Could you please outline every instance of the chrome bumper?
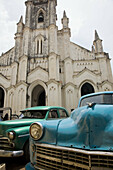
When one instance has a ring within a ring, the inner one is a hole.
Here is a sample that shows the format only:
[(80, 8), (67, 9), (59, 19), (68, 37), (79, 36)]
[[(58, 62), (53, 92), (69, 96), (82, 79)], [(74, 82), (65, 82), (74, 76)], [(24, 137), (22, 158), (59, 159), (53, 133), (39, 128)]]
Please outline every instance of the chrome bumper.
[(18, 157), (23, 155), (24, 154), (23, 150), (16, 151), (12, 151), (0, 150), (0, 157)]

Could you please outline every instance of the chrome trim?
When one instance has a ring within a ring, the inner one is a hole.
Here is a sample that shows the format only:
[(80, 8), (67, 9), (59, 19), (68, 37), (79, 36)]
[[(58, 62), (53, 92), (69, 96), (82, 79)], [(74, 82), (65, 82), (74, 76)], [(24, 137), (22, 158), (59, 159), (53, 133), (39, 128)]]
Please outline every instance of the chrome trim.
[(35, 143), (36, 149), (35, 153), (36, 160), (35, 165), (34, 165), (36, 169), (43, 168), (46, 170), (51, 170), (49, 169), (56, 170), (68, 170), (72, 169), (91, 170), (100, 170), (100, 169), (104, 170), (113, 169), (113, 152), (101, 151), (93, 151), (80, 149), (65, 147), (52, 145), (44, 144), (40, 143), (42, 144), (37, 143), (36, 145)]
[(16, 151), (12, 151), (0, 150), (0, 157), (18, 157), (23, 155), (24, 154), (23, 150)]
[(27, 136), (29, 136), (29, 134), (24, 134), (26, 135), (20, 135), (18, 136), (19, 138)]
[(37, 166), (34, 165), (34, 168), (38, 170), (46, 170), (38, 167), (37, 169)]
[(9, 138), (5, 137), (1, 136), (3, 137), (0, 137), (0, 147), (10, 148), (14, 148), (15, 144), (12, 142), (11, 141)]
[(113, 152), (98, 151), (92, 151), (79, 149), (73, 148), (63, 147), (54, 145), (42, 144), (34, 144), (37, 146), (46, 147), (56, 149), (60, 149), (66, 151), (64, 150), (69, 151), (74, 151), (80, 153), (86, 154), (89, 155), (89, 154), (92, 155), (102, 155), (109, 156), (113, 156)]

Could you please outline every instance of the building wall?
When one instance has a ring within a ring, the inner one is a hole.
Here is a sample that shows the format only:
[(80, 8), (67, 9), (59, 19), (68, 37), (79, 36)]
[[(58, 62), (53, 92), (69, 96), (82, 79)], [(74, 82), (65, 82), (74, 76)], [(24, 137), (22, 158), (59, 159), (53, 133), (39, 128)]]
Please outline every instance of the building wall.
[[(4, 103), (3, 107), (7, 107), (7, 106), (12, 108), (13, 113), (19, 114), (19, 111), (27, 107), (30, 107), (36, 103), (37, 103), (38, 98), (44, 97), (45, 103), (47, 105), (51, 105), (64, 106), (69, 112), (76, 107), (77, 107), (83, 85), (89, 84), (94, 90), (94, 92), (103, 91), (112, 91), (113, 89), (112, 75), (109, 55), (103, 51), (102, 41), (95, 30), (95, 38), (93, 42), (93, 46), (91, 51), (80, 46), (70, 41), (71, 33), (69, 26), (69, 20), (66, 15), (65, 10), (62, 19), (62, 29), (58, 30), (56, 23), (56, 10), (57, 0), (49, 1), (43, 1), (43, 3), (39, 1), (26, 1), (26, 8), (25, 25), (23, 22), (22, 16), (17, 24), (17, 31), (15, 35), (15, 46), (0, 57), (0, 87), (4, 92)], [(41, 14), (42, 11), (44, 19), (43, 22), (39, 22), (39, 17)], [(35, 87), (37, 89), (33, 98), (33, 91)]]

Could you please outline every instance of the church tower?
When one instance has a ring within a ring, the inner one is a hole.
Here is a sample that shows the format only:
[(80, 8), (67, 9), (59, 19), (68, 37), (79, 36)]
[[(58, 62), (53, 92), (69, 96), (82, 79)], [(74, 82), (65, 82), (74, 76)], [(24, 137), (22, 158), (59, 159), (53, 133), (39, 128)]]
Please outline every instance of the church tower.
[[(59, 59), (57, 47), (58, 46), (57, 41), (57, 35), (58, 27), (56, 26), (56, 22), (57, 18), (56, 13), (57, 0), (28, 0), (25, 2), (26, 8), (25, 25), (24, 29), (23, 42), (24, 47), (23, 50), (23, 55), (27, 56), (28, 58), (28, 73), (38, 68), (39, 70), (44, 68), (43, 72), (45, 70), (46, 70), (48, 75), (48, 83), (47, 81), (48, 92), (47, 101), (49, 105), (60, 104), (60, 101), (58, 97), (59, 89), (60, 91), (59, 84)], [(50, 97), (51, 95), (51, 90), (53, 94), (55, 93), (56, 98), (56, 102)], [(47, 61), (46, 68), (40, 64), (42, 61), (44, 62)], [(42, 66), (39, 68), (40, 65)], [(32, 64), (32, 69), (31, 67)]]
[(54, 24), (56, 25), (56, 9), (57, 1), (55, 0), (28, 0), (25, 2), (26, 6), (26, 11), (25, 26), (26, 26), (32, 29), (43, 28), (47, 28), (49, 25)]
[[(56, 16), (56, 9), (57, 1), (55, 0), (28, 0), (25, 2), (26, 6), (26, 10), (25, 23), (24, 40), (24, 46), (26, 46), (26, 52), (24, 49), (24, 54), (27, 55), (32, 56), (30, 55), (39, 56), (46, 56), (50, 54), (48, 53), (55, 52), (56, 54), (57, 47), (56, 40), (53, 38), (57, 38), (56, 35), (57, 37)], [(49, 45), (50, 43), (52, 45)], [(53, 43), (50, 42), (55, 42)], [(32, 49), (31, 47), (32, 45)]]
[(98, 34), (96, 30), (95, 31), (95, 38), (93, 42), (93, 46), (94, 45), (92, 49), (92, 52), (96, 54), (95, 55), (96, 59), (98, 59), (100, 71), (101, 73), (101, 80), (102, 82), (109, 81), (109, 83), (112, 79), (112, 73), (110, 65), (110, 61), (109, 54), (105, 52), (104, 51), (102, 43), (102, 40), (100, 39)]

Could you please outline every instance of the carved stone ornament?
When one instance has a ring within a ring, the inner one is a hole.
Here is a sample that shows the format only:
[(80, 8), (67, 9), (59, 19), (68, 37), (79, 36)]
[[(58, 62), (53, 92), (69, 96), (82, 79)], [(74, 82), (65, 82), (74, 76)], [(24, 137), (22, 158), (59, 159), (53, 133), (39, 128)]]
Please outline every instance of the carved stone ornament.
[(47, 0), (34, 0), (34, 4), (37, 5), (35, 4), (40, 4), (47, 3), (49, 1)]

